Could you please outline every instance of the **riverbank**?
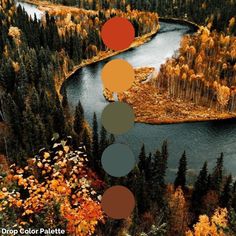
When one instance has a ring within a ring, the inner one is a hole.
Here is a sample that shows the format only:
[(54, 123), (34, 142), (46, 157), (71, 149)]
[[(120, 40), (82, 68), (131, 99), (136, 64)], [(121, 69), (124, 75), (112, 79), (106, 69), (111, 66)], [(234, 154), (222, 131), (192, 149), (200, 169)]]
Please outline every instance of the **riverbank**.
[(121, 53), (137, 47), (142, 45), (150, 40), (158, 31), (160, 27), (158, 27), (158, 28), (149, 33), (139, 37), (136, 37), (134, 41), (130, 46), (130, 47), (124, 50), (118, 51), (114, 51), (110, 50), (104, 51), (99, 52), (97, 55), (89, 59), (84, 60), (78, 65), (74, 66), (73, 70), (67, 74), (66, 75), (66, 79), (73, 75), (77, 70), (85, 66), (93, 64), (106, 59), (112, 57)]
[[(177, 98), (172, 98), (168, 96), (167, 92), (160, 91), (153, 85), (152, 78), (157, 73), (154, 68), (147, 67), (145, 68), (139, 68), (135, 69), (135, 81), (132, 86), (129, 90), (123, 93), (118, 94), (118, 100), (125, 102), (129, 104), (133, 107), (135, 115), (135, 121), (138, 122), (152, 124), (170, 124), (174, 123), (197, 122), (201, 121), (222, 120), (236, 118), (236, 113), (232, 113), (222, 112), (215, 109), (197, 105), (192, 102), (187, 102)], [(106, 90), (107, 100), (112, 101), (113, 95)]]
[(197, 24), (186, 19), (173, 18), (163, 17), (159, 17), (159, 19), (161, 22), (172, 23), (177, 23), (183, 25), (189, 26), (195, 31), (199, 30), (201, 26)]
[(124, 50), (120, 51), (115, 51), (109, 50), (105, 51), (101, 51), (95, 56), (89, 59), (84, 60), (79, 64), (73, 67), (73, 70), (68, 73), (60, 80), (55, 82), (57, 92), (60, 93), (60, 90), (64, 82), (77, 72), (80, 69), (84, 67), (104, 60), (119, 54), (123, 52), (127, 51), (140, 46), (147, 42), (156, 34), (157, 34), (160, 27), (157, 28), (157, 29), (151, 32), (140, 37), (135, 38), (135, 40), (131, 45), (130, 47)]

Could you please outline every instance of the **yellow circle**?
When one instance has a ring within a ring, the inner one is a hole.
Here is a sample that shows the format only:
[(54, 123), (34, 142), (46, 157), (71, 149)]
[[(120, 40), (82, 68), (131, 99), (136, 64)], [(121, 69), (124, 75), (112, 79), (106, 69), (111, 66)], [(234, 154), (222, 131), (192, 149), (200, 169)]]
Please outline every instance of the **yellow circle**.
[(106, 64), (103, 68), (102, 71), (101, 76), (103, 83), (104, 87), (111, 91), (112, 92), (122, 92), (128, 90), (131, 86), (134, 80), (135, 76), (134, 70), (132, 66), (126, 61), (121, 59), (114, 59)]

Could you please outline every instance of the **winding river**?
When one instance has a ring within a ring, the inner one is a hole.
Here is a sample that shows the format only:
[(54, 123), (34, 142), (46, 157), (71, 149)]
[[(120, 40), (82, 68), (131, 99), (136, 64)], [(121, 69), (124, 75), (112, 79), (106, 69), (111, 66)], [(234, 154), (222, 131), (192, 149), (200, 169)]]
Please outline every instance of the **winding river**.
[[(169, 155), (167, 181), (173, 181), (178, 165), (179, 158), (185, 149), (188, 160), (188, 180), (192, 182), (196, 177), (197, 173), (205, 161), (208, 161), (210, 170), (215, 165), (216, 159), (222, 151), (224, 154), (224, 161), (225, 171), (236, 176), (236, 120), (220, 121), (191, 123), (164, 125), (153, 125), (136, 123), (134, 129), (124, 135), (116, 136), (116, 141), (124, 143), (130, 146), (130, 147), (137, 156), (144, 142), (147, 152), (155, 152), (157, 148), (161, 148), (162, 141), (167, 139), (169, 146)], [(160, 31), (151, 41), (135, 49), (123, 53), (114, 57), (98, 63), (84, 67), (76, 72), (65, 84), (69, 102), (72, 112), (80, 99), (85, 111), (85, 116), (89, 123), (91, 124), (94, 111), (96, 113), (99, 120), (104, 107), (108, 104), (105, 100), (102, 94), (102, 86), (100, 78), (101, 68), (110, 60), (117, 58), (125, 59), (135, 67), (146, 66), (153, 66), (158, 70), (161, 64), (165, 62), (166, 58), (170, 57), (178, 50), (181, 38), (185, 34), (190, 32), (190, 28), (179, 24), (167, 23), (162, 22)], [(21, 3), (31, 15), (35, 8), (29, 7), (28, 4)]]

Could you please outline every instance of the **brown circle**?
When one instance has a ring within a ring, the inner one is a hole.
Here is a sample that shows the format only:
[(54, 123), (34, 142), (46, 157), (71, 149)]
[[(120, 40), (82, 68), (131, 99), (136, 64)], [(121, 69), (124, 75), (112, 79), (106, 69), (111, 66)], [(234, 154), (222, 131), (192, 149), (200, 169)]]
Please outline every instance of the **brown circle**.
[(122, 92), (127, 90), (131, 87), (133, 82), (135, 78), (135, 73), (133, 68), (127, 61), (120, 59), (114, 59), (106, 64), (103, 68), (102, 70), (101, 77), (103, 82), (104, 88), (106, 88), (112, 92)]
[(126, 187), (117, 185), (117, 186), (110, 187), (110, 188), (106, 190), (102, 197), (101, 204), (103, 210), (110, 218), (117, 219), (124, 219), (128, 218), (131, 214), (135, 206), (135, 199), (133, 193), (127, 188)]
[(128, 48), (134, 40), (135, 36), (135, 31), (133, 26), (130, 21), (124, 18), (120, 17), (114, 17), (106, 21), (106, 22), (103, 26), (101, 32), (101, 36), (104, 43), (108, 48), (115, 50), (122, 50)]

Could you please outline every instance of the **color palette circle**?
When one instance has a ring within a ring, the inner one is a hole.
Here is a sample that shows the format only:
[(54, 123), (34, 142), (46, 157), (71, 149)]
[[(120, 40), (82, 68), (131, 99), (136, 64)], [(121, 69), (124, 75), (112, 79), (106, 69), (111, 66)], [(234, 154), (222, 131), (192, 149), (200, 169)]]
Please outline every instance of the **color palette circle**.
[(113, 102), (115, 103), (108, 104), (104, 109), (102, 113), (101, 120), (103, 127), (109, 132), (113, 134), (117, 134), (117, 135), (125, 133), (129, 131), (134, 125), (134, 120), (135, 118), (133, 110), (127, 103), (119, 102)]
[(132, 192), (127, 188), (123, 186), (117, 185), (113, 186), (106, 190), (102, 197), (101, 203), (102, 209), (110, 218), (117, 219), (124, 219), (128, 218), (131, 214), (135, 206), (135, 199)]
[(106, 22), (103, 26), (101, 32), (101, 36), (104, 43), (108, 48), (118, 51), (119, 50), (123, 50), (129, 47), (134, 40), (135, 36), (135, 31), (133, 26), (130, 22), (130, 21), (125, 18), (119, 17), (114, 17), (106, 21)]
[[(117, 185), (107, 189), (103, 195), (101, 202), (102, 209), (110, 218), (117, 219), (125, 219), (130, 216), (135, 206), (135, 199), (131, 191), (126, 187)], [(114, 59), (105, 65), (102, 70), (101, 76), (104, 88), (116, 93), (123, 92), (129, 89), (133, 84), (135, 77), (135, 73), (133, 68), (127, 61), (120, 59)], [(133, 26), (127, 19), (120, 17), (113, 17), (104, 24), (101, 31), (101, 36), (104, 43), (108, 48), (118, 51), (129, 48), (135, 37), (135, 31)], [(116, 143), (109, 146), (103, 151), (101, 161), (103, 169), (110, 175), (114, 177), (121, 177), (127, 175), (134, 167), (136, 163), (136, 160), (131, 150), (125, 145)], [(132, 108), (128, 104), (121, 102), (115, 102), (106, 106), (102, 112), (101, 121), (104, 128), (109, 132), (113, 134), (122, 134), (133, 128), (135, 116)]]
[(103, 68), (102, 70), (101, 77), (103, 82), (104, 88), (106, 88), (112, 92), (122, 92), (127, 90), (131, 87), (133, 82), (135, 78), (135, 73), (133, 67), (126, 61), (122, 59), (114, 59), (106, 64)]
[(102, 155), (101, 162), (104, 170), (110, 175), (114, 177), (121, 177), (127, 175), (134, 167), (136, 162), (135, 157), (130, 149), (127, 145), (117, 143), (109, 146), (105, 149)]

